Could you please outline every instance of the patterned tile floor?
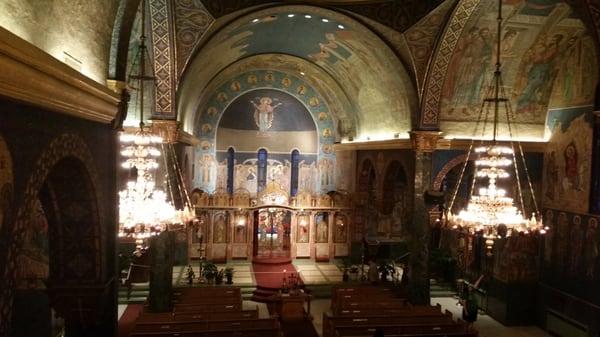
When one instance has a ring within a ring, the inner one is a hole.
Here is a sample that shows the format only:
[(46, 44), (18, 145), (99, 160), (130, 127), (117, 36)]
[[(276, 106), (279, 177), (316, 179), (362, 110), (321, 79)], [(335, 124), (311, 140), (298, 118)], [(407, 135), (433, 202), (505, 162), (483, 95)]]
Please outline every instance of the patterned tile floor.
[[(335, 261), (327, 263), (318, 263), (308, 260), (296, 260), (292, 262), (299, 273), (304, 283), (308, 285), (314, 284), (318, 285), (336, 283), (342, 282), (342, 272)], [(233, 280), (234, 284), (241, 286), (256, 286), (256, 280), (252, 271), (252, 266), (251, 262), (241, 261), (224, 264), (217, 264), (217, 269), (222, 269), (228, 267), (234, 267), (234, 276)], [(183, 286), (187, 285), (187, 266), (175, 266), (173, 269), (173, 285), (179, 286)], [(192, 263), (192, 268), (195, 274), (194, 284), (199, 283), (199, 263)]]
[[(236, 263), (221, 264), (217, 264), (218, 270), (228, 267), (234, 267), (234, 273), (233, 280), (234, 284), (241, 286), (255, 286), (256, 282), (252, 270), (252, 265), (248, 262), (234, 262)], [(173, 285), (178, 285), (182, 286), (187, 285), (187, 266), (175, 266), (173, 269)], [(192, 268), (195, 274), (194, 284), (200, 283), (199, 276), (199, 265), (197, 262), (192, 264)]]

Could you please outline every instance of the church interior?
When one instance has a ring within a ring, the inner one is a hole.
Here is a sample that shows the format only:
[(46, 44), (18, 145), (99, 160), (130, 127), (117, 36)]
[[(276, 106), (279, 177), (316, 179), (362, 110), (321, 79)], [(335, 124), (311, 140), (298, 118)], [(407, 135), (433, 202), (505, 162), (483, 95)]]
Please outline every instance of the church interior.
[(596, 0), (245, 0), (1, 0), (0, 9), (0, 336), (211, 336), (309, 336), (600, 337), (600, 2)]

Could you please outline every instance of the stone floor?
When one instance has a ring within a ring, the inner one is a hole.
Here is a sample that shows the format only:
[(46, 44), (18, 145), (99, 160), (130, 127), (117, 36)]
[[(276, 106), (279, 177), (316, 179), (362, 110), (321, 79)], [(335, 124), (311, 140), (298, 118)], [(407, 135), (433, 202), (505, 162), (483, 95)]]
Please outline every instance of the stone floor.
[[(484, 313), (480, 313), (477, 320), (474, 324), (475, 328), (479, 331), (479, 337), (550, 337), (552, 336), (536, 326), (522, 326), (508, 327), (503, 325)], [(439, 303), (442, 306), (442, 310), (448, 310), (453, 313), (454, 317), (462, 317), (462, 306), (457, 305), (457, 299), (449, 297), (444, 297), (442, 298), (431, 298), (431, 304), (435, 304)]]
[(342, 282), (342, 272), (338, 266), (334, 262), (328, 263), (306, 263), (300, 259), (293, 262), (294, 266), (299, 273), (301, 278), (306, 285), (317, 284), (329, 284)]

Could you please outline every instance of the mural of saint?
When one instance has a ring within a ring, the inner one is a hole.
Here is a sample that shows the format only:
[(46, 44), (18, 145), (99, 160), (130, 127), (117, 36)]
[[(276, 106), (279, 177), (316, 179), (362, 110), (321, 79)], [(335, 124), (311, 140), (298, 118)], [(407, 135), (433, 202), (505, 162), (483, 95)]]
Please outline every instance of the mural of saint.
[(300, 243), (308, 243), (309, 241), (309, 221), (308, 216), (304, 215), (300, 215), (298, 218), (297, 235), (297, 242)]
[(581, 190), (579, 179), (578, 154), (576, 146), (574, 142), (570, 142), (566, 147), (564, 151), (565, 175), (563, 181), (563, 188), (566, 190), (570, 189)]
[(225, 216), (221, 214), (216, 216), (214, 224), (214, 228), (213, 243), (226, 243), (226, 234), (227, 228)]
[(297, 94), (302, 95), (304, 95), (306, 92), (306, 87), (304, 85), (300, 85), (299, 87), (298, 85), (296, 92), (297, 90)]
[(320, 214), (316, 216), (316, 242), (319, 243), (327, 243), (328, 241), (328, 231), (327, 216), (324, 214)]
[(472, 106), (480, 103), (480, 91), (483, 86), (484, 78), (491, 61), (492, 51), (491, 39), (488, 28), (483, 28), (473, 27), (468, 31), (468, 35), (460, 40), (455, 53), (449, 65), (448, 72), (449, 75), (444, 87), (444, 97), (452, 102), (452, 110), (459, 105), (463, 106), (463, 113), (468, 115), (467, 106)]
[(207, 123), (206, 123), (202, 125), (201, 129), (204, 134), (206, 134), (210, 133), (213, 129), (211, 124)]
[(257, 83), (257, 76), (253, 74), (250, 74), (247, 78), (247, 83), (251, 85), (256, 85)]
[(214, 172), (212, 171), (216, 171), (214, 161), (211, 155), (205, 154), (200, 161), (200, 179), (202, 186), (206, 186), (207, 184), (211, 182), (214, 176)]
[(329, 159), (325, 158), (320, 161), (319, 166), (321, 185), (323, 188), (327, 188), (329, 185), (333, 183), (332, 179), (333, 175), (333, 171), (334, 165)]
[(545, 86), (551, 85), (554, 75), (554, 69), (560, 58), (561, 49), (569, 49), (560, 45), (564, 37), (562, 34), (556, 34), (550, 38), (544, 35), (528, 51), (524, 57), (522, 65), (519, 73), (527, 78), (522, 77), (517, 83), (525, 83), (523, 91), (516, 91), (522, 93), (517, 100), (516, 113), (533, 113), (537, 114), (541, 113), (540, 108), (544, 108), (549, 93)]
[(335, 225), (334, 240), (334, 241), (338, 243), (342, 243), (346, 242), (347, 224), (347, 222), (345, 216), (340, 215), (336, 217)]
[(230, 86), (231, 90), (236, 92), (241, 90), (241, 85), (239, 81), (235, 81), (233, 82), (232, 82)]
[(579, 276), (578, 273), (580, 263), (580, 259), (582, 254), (583, 238), (583, 232), (581, 226), (581, 216), (575, 215), (572, 220), (569, 238), (571, 244), (570, 251), (569, 271), (572, 276)]
[(256, 124), (259, 128), (259, 132), (265, 132), (271, 128), (274, 116), (275, 108), (283, 104), (280, 102), (272, 106), (273, 99), (269, 97), (260, 97), (258, 105), (253, 99), (251, 102), (254, 107), (254, 119)]
[(560, 212), (558, 216), (556, 238), (555, 242), (556, 250), (556, 257), (554, 261), (558, 270), (563, 271), (566, 265), (566, 261), (568, 252), (568, 240), (559, 238), (569, 238), (568, 221), (567, 216), (565, 212)]
[(246, 241), (246, 223), (244, 220), (244, 223), (238, 223), (235, 227), (234, 243), (245, 243)]
[(282, 86), (286, 88), (287, 88), (291, 85), (291, 81), (290, 78), (286, 77), (284, 77), (281, 81)]
[(599, 245), (600, 241), (598, 237), (598, 229), (597, 231), (598, 223), (595, 218), (589, 218), (588, 223), (587, 230), (585, 236), (584, 256), (585, 262), (585, 277), (592, 280), (596, 278), (595, 277), (600, 270), (600, 249)]
[(218, 111), (216, 107), (212, 107), (212, 106), (207, 109), (207, 114), (209, 117), (213, 117), (217, 115)]

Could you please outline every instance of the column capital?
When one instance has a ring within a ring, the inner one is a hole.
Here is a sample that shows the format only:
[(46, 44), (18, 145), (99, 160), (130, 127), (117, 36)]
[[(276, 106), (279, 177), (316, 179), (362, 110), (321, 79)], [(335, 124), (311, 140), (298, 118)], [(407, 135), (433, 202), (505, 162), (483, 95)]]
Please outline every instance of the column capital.
[(179, 126), (177, 120), (152, 120), (152, 132), (157, 135), (163, 138), (164, 143), (175, 143), (178, 141), (179, 131)]
[(118, 94), (121, 94), (122, 90), (128, 87), (127, 82), (123, 81), (109, 79), (107, 80), (106, 81), (107, 87), (114, 92)]
[(413, 150), (416, 152), (429, 153), (435, 151), (438, 141), (441, 137), (442, 133), (441, 131), (426, 131), (417, 130), (413, 131), (410, 131), (410, 136)]

